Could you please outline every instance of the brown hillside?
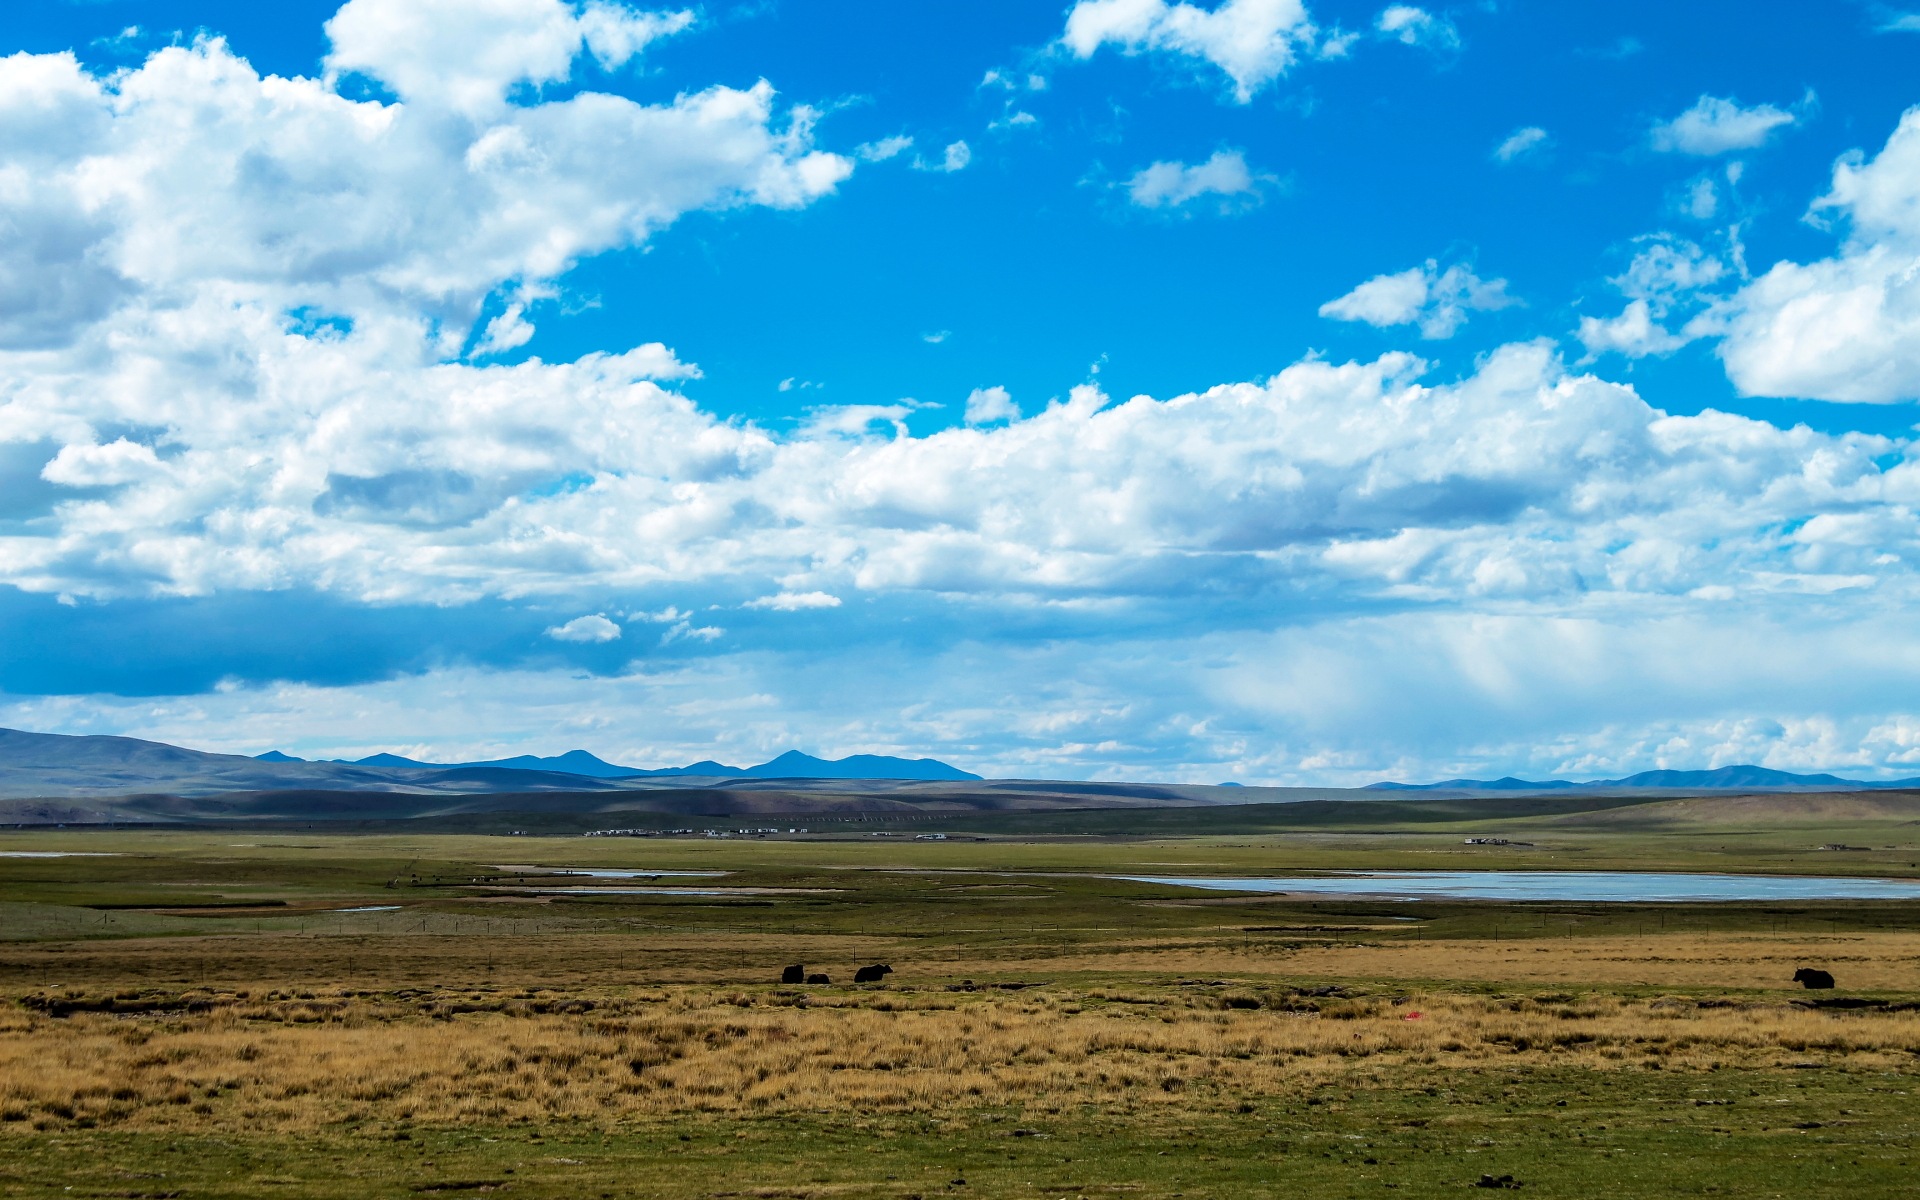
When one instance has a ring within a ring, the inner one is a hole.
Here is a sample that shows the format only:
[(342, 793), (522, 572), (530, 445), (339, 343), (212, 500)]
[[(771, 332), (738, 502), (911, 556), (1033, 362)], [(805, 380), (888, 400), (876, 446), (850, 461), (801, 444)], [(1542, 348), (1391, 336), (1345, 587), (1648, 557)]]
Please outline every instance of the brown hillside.
[(1550, 818), (1546, 823), (1559, 827), (1621, 830), (1634, 828), (1811, 826), (1920, 822), (1920, 791), (1791, 793), (1693, 797)]

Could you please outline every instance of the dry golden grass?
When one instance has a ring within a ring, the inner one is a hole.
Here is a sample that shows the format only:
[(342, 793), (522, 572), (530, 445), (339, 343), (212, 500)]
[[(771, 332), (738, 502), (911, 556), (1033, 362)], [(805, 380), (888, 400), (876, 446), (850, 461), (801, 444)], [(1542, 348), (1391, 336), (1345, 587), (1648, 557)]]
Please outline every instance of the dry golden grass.
[(1842, 935), (1684, 934), (1613, 938), (1405, 941), (1371, 945), (1304, 939), (1291, 948), (1263, 947), (1257, 942), (1248, 950), (1190, 939), (1137, 942), (1094, 954), (1061, 956), (1033, 962), (1030, 969), (1047, 973), (1109, 970), (1195, 974), (1272, 974), (1301, 978), (1360, 978), (1384, 980), (1626, 985), (1630, 986), (1766, 988), (1798, 991), (1791, 978), (1798, 965), (1829, 967), (1846, 989), (1876, 991), (1920, 991), (1920, 934), (1892, 932)]
[[(1910, 1070), (1920, 1052), (1920, 1017), (1911, 1011), (1815, 1012), (1786, 1003), (1566, 994), (1504, 999), (1444, 993), (1311, 999), (1282, 988), (1138, 985), (1014, 992), (735, 990), (691, 986), (595, 995), (533, 991), (438, 990), (368, 995), (348, 989), (121, 995), (122, 1008), (161, 1003), (155, 1012), (51, 1015), (22, 1006), (0, 1016), (0, 1118), (20, 1129), (88, 1125), (147, 1130), (302, 1131), (351, 1121), (483, 1124), (560, 1119), (604, 1124), (674, 1115), (937, 1111), (1012, 1104), (1048, 1112), (1090, 1103), (1124, 1110), (1217, 1106), (1410, 1067), (1449, 1069), (1484, 1065), (1686, 1070), (1779, 1066), (1806, 1059), (1870, 1070)], [(37, 995), (28, 1004), (105, 1001), (92, 996)]]
[(610, 934), (564, 930), (537, 936), (341, 935), (232, 934), (11, 945), (0, 962), (0, 988), (21, 991), (58, 984), (141, 984), (247, 987), (269, 979), (272, 987), (311, 986), (374, 988), (535, 983), (544, 986), (609, 987), (633, 984), (722, 982), (763, 983), (776, 978), (782, 965), (801, 960), (847, 977), (857, 963), (900, 959), (902, 947), (891, 938), (721, 933)]

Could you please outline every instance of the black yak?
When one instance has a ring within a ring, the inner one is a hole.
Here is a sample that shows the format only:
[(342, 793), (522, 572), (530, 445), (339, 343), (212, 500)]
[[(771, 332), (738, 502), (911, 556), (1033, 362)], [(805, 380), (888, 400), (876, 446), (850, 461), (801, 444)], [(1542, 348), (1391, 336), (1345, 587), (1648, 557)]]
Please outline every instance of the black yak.
[(806, 974), (804, 965), (791, 965), (784, 968), (781, 979), (781, 984), (799, 984), (803, 982)]
[(830, 979), (828, 975), (823, 973), (817, 973), (806, 976), (805, 983), (812, 985), (825, 985), (830, 984)]
[(1799, 983), (1806, 989), (1832, 989), (1835, 985), (1833, 976), (1828, 971), (1802, 967), (1793, 975), (1793, 981)]
[(874, 983), (881, 982), (884, 976), (893, 972), (890, 965), (878, 964), (858, 968), (854, 977), (854, 983)]

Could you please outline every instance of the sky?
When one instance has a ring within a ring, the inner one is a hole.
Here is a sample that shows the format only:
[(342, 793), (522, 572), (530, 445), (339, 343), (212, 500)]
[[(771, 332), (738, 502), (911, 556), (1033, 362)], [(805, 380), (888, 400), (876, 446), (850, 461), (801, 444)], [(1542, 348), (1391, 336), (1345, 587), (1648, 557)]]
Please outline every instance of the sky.
[(383, 750), (441, 762), (583, 748), (632, 766), (761, 761), (783, 751), (930, 755), (990, 776), (1329, 785), (1469, 776), (1592, 777), (1748, 762), (1885, 780), (1920, 774), (1920, 8), (1873, 3), (1492, 1), (1448, 6), (1284, 0), (719, 1), (683, 10), (596, 0), (52, 0), (0, 9), (0, 726), (133, 735), (221, 751), (351, 757)]

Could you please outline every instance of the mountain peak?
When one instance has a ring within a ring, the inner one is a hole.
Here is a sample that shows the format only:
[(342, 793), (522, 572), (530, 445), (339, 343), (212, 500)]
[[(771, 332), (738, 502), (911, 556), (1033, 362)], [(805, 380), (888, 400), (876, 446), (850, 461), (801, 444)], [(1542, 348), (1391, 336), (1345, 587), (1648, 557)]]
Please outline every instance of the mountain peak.
[(795, 750), (789, 750), (769, 761), (746, 770), (747, 775), (764, 778), (903, 779), (938, 781), (979, 781), (982, 777), (930, 758), (910, 759), (879, 755), (853, 755), (837, 760), (826, 760)]

